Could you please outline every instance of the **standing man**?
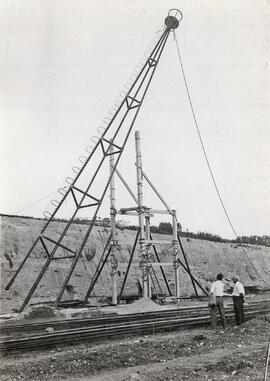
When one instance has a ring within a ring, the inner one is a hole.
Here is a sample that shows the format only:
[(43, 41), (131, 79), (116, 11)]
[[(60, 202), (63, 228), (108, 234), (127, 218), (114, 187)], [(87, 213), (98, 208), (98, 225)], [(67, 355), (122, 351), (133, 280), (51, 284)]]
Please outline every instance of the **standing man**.
[(232, 293), (234, 308), (236, 324), (238, 326), (244, 322), (244, 309), (243, 307), (244, 303), (245, 291), (243, 285), (239, 282), (238, 277), (234, 275), (232, 278), (232, 280), (234, 284), (233, 293)]
[(216, 277), (216, 281), (212, 284), (210, 291), (210, 298), (216, 299), (215, 300), (215, 304), (210, 304), (210, 314), (211, 324), (212, 328), (216, 328), (217, 322), (217, 311), (218, 309), (221, 319), (224, 330), (226, 327), (226, 320), (223, 301), (224, 289), (224, 283), (222, 282), (223, 276), (220, 272)]

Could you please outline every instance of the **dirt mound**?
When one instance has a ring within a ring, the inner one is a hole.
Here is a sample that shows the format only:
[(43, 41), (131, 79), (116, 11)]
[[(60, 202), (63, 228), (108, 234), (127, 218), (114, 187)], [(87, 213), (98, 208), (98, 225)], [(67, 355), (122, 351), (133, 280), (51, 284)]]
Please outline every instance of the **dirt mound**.
[(149, 298), (147, 297), (143, 297), (134, 302), (131, 306), (132, 306), (139, 309), (148, 310), (149, 308), (158, 310), (162, 309), (162, 307), (154, 302)]
[(26, 309), (26, 311), (21, 314), (18, 315), (18, 319), (31, 319), (29, 320), (36, 319), (51, 318), (55, 318), (60, 317), (60, 315), (58, 311), (54, 308), (50, 306), (38, 305), (37, 306), (33, 306)]
[(168, 309), (168, 306), (162, 306), (157, 304), (147, 297), (144, 297), (140, 299), (131, 304), (125, 305), (124, 307), (123, 305), (121, 309), (118, 309), (118, 313), (139, 313), (155, 311), (159, 311)]

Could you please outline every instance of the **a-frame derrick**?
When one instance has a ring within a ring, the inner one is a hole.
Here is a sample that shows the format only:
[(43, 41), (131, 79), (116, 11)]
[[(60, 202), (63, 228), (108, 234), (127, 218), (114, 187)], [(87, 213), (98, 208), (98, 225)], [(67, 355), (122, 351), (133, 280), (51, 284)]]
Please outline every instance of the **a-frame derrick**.
[[(41, 245), (46, 254), (47, 258), (25, 299), (20, 309), (20, 312), (27, 305), (52, 261), (64, 259), (71, 259), (72, 261), (69, 269), (61, 286), (55, 302), (56, 307), (60, 302), (64, 292), (69, 281), (80, 258), (91, 233), (104, 198), (109, 186), (111, 177), (116, 169), (146, 94), (158, 64), (165, 45), (171, 30), (167, 26), (133, 83), (108, 125), (101, 137), (96, 139), (96, 143), (92, 151), (82, 166), (61, 200), (30, 249), (23, 261), (5, 288), (9, 289), (22, 269), (27, 260), (38, 245)], [(76, 249), (70, 248), (66, 238), (72, 225), (76, 219), (79, 211), (84, 208), (91, 210), (91, 221), (84, 235), (84, 237)], [(55, 219), (61, 211), (65, 201), (71, 198), (73, 201), (73, 211), (69, 220), (57, 238), (50, 237), (49, 232)], [(101, 172), (102, 168), (106, 167), (109, 159), (112, 154), (115, 159), (115, 164), (109, 178), (98, 176)], [(64, 249), (69, 254), (63, 256), (56, 254), (60, 249)], [(83, 178), (88, 169), (91, 173), (86, 176), (89, 180), (86, 186)], [(96, 186), (98, 178), (99, 187)], [(112, 153), (111, 147), (115, 148)], [(102, 186), (99, 184), (103, 181)], [(47, 246), (49, 241), (50, 247)]]
[[(117, 174), (129, 191), (135, 202), (137, 199), (123, 179), (117, 169), (118, 164), (124, 150), (158, 64), (170, 32), (178, 26), (179, 20), (169, 13), (165, 21), (166, 26), (161, 36), (110, 120), (101, 136), (94, 139), (94, 146), (88, 157), (83, 158), (81, 167), (74, 167), (75, 178), (67, 178), (69, 186), (64, 188), (61, 201), (56, 203), (56, 209), (51, 215), (17, 270), (10, 280), (6, 288), (9, 289), (22, 269), (32, 252), (41, 248), (45, 254), (45, 262), (39, 272), (21, 307), (20, 312), (27, 305), (37, 288), (50, 264), (54, 261), (67, 260), (70, 265), (66, 272), (65, 277), (61, 285), (55, 301), (56, 307), (60, 302), (79, 260), (82, 258), (83, 251), (90, 238), (99, 211), (109, 187), (111, 194), (111, 224), (112, 230), (90, 282), (85, 288), (86, 292), (84, 299), (86, 303), (100, 276), (106, 262), (109, 261), (111, 265), (112, 284), (113, 296), (112, 300), (115, 305), (123, 293), (134, 254), (137, 242), (140, 247), (140, 255), (143, 278), (144, 296), (147, 288), (150, 297), (150, 283), (156, 283), (156, 292), (161, 291), (161, 286), (152, 264), (148, 260), (150, 245), (153, 249), (158, 263), (160, 263), (159, 257), (150, 233), (150, 225), (148, 219), (149, 210), (145, 209), (140, 199), (140, 190), (138, 194), (138, 207), (129, 211), (126, 208), (125, 213), (132, 215), (139, 214), (140, 228), (135, 240), (119, 295), (117, 292), (117, 286), (116, 282), (117, 264), (116, 254), (117, 242), (115, 232), (115, 217), (117, 212), (114, 203), (114, 175)], [(174, 228), (173, 245), (175, 256), (174, 266), (176, 275), (179, 264), (185, 269), (190, 276), (194, 289), (197, 295), (196, 285), (203, 289), (191, 273), (183, 248)], [(83, 239), (74, 245), (69, 238), (71, 227), (76, 221), (81, 211), (87, 209), (87, 216), (90, 221), (83, 233)], [(71, 213), (68, 222), (59, 230), (54, 232), (54, 222), (64, 208), (68, 200)], [(162, 274), (168, 294), (173, 295), (161, 264), (159, 267)], [(102, 175), (102, 171), (107, 168), (108, 161), (110, 165), (110, 177)], [(184, 256), (184, 263), (177, 256), (179, 244)], [(144, 228), (147, 233), (146, 239), (142, 238)], [(175, 216), (174, 212), (167, 208), (171, 215)], [(181, 12), (172, 9), (180, 14), (180, 21), (182, 17)], [(177, 275), (174, 282), (178, 283)], [(173, 218), (175, 228), (176, 221), (174, 217)], [(145, 257), (145, 249), (148, 253)], [(176, 298), (180, 297), (177, 293)]]

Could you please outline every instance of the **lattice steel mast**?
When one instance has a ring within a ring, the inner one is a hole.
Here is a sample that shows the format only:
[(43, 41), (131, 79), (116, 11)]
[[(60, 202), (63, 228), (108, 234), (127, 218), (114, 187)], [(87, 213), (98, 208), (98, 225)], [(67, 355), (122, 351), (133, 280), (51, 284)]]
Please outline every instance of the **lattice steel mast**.
[[(130, 88), (101, 137), (97, 139), (95, 146), (83, 165), (80, 169), (53, 213), (45, 225), (17, 270), (6, 287), (7, 291), (9, 289), (22, 269), (27, 260), (33, 251), (38, 246), (42, 248), (46, 255), (46, 260), (24, 301), (20, 309), (22, 311), (31, 298), (45, 273), (52, 261), (67, 259), (72, 259), (72, 262), (58, 293), (55, 303), (56, 307), (60, 302), (67, 285), (81, 256), (86, 243), (90, 235), (97, 217), (100, 208), (110, 184), (110, 181), (116, 169), (139, 112), (156, 69), (169, 35), (171, 31), (177, 28), (182, 18), (182, 13), (174, 8), (165, 19), (165, 29), (157, 43)], [(83, 239), (78, 248), (71, 248), (67, 239), (70, 227), (75, 220), (79, 211), (83, 208), (91, 208), (92, 212), (91, 222), (86, 231)], [(51, 235), (49, 229), (53, 221), (67, 199), (73, 199), (73, 211), (69, 220), (57, 238)], [(109, 178), (100, 178), (100, 172), (103, 167), (107, 167), (109, 158), (112, 154), (114, 157), (114, 165), (111, 170)], [(64, 256), (60, 254), (61, 250), (67, 252)], [(96, 190), (98, 184), (101, 191)], [(90, 178), (87, 182), (87, 186), (83, 183)], [(102, 187), (99, 186), (103, 180)]]

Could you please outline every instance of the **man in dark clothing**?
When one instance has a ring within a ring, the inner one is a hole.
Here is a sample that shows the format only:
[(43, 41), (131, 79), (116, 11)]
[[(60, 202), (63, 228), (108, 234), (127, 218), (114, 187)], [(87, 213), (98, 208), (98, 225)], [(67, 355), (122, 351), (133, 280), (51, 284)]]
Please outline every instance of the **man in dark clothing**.
[(235, 316), (236, 325), (241, 325), (244, 321), (244, 301), (245, 293), (243, 285), (240, 283), (237, 276), (233, 276), (232, 279), (234, 286), (232, 295), (233, 299)]

